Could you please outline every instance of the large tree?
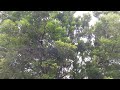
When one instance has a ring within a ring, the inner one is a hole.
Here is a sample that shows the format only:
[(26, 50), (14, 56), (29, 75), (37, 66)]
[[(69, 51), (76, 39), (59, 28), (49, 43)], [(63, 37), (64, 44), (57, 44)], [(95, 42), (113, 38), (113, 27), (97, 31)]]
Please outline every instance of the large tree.
[(27, 79), (31, 78), (36, 79), (61, 79), (65, 78), (78, 79), (82, 79), (86, 78), (90, 79), (113, 78), (119, 78), (119, 73), (120, 66), (119, 68), (120, 44), (120, 33), (119, 28), (120, 20), (120, 16), (119, 12), (111, 11), (112, 12), (107, 11), (103, 12), (104, 11), (93, 12), (96, 17), (98, 18), (98, 22), (90, 28), (89, 23), (91, 20), (91, 15), (88, 13), (83, 15), (83, 17), (74, 17), (75, 11), (1, 11), (0, 14), (1, 21), (0, 24), (0, 78), (10, 78), (14, 79), (18, 78), (23, 79)]

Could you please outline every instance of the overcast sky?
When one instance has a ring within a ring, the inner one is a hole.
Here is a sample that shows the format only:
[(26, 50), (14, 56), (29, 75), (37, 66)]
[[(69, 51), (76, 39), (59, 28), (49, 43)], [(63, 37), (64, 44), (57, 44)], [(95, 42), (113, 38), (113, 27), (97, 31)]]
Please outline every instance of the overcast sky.
[(94, 17), (92, 11), (78, 11), (75, 13), (75, 17), (76, 17), (80, 15), (81, 16), (85, 13), (90, 13), (92, 16), (92, 20), (90, 22), (90, 26), (95, 24), (95, 23), (97, 20), (98, 19)]

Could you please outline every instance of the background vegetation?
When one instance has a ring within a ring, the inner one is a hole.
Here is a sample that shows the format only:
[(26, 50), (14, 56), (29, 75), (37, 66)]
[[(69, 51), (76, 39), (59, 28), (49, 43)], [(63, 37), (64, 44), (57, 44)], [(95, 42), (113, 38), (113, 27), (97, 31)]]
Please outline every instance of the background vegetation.
[[(1, 19), (0, 26), (0, 78), (3, 79), (119, 79), (120, 77), (120, 20), (120, 15), (119, 11), (93, 11), (94, 16), (98, 18), (98, 20), (94, 26), (90, 26), (89, 23), (91, 20), (91, 15), (88, 13), (83, 15), (83, 17), (74, 17), (75, 11), (0, 11), (0, 18)], [(82, 38), (86, 38), (86, 41), (82, 39)]]

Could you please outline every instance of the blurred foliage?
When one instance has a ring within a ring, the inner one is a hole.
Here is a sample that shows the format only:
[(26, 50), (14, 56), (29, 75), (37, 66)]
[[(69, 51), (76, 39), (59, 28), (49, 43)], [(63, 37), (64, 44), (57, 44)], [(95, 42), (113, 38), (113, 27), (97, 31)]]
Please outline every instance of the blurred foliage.
[(120, 77), (120, 29), (120, 11), (93, 11), (93, 15), (99, 20), (91, 27), (89, 24), (92, 18), (90, 13), (83, 14), (83, 16), (74, 17), (75, 11), (1, 11), (0, 18), (1, 18), (0, 27), (0, 78), (3, 79), (69, 79), (108, 79), (119, 79)]

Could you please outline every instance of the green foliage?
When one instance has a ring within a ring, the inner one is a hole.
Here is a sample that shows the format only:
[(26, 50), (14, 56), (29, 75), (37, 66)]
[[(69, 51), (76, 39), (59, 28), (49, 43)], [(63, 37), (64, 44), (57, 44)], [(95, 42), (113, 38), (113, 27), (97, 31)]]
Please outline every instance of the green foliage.
[[(120, 29), (119, 31), (120, 25), (120, 15), (119, 11), (93, 11), (94, 16), (98, 18), (98, 22), (94, 26), (90, 27), (89, 23), (91, 20), (91, 15), (88, 13), (83, 15), (83, 17), (74, 17), (75, 11), (1, 11), (0, 18), (1, 18), (0, 27), (0, 78), (3, 79), (60, 79), (68, 78), (75, 79), (86, 79), (84, 78), (93, 79), (118, 79), (120, 76), (120, 64), (119, 66), (120, 60)], [(85, 37), (86, 41), (84, 39)]]
[(76, 46), (71, 44), (72, 43), (65, 43), (60, 41), (56, 41), (55, 44), (55, 45), (58, 50), (60, 57), (60, 59), (64, 59), (63, 60), (68, 58), (69, 59), (74, 59), (74, 55), (77, 47)]
[(61, 26), (59, 21), (57, 20), (52, 20), (48, 21), (46, 26), (51, 39), (55, 40), (59, 40), (63, 37), (65, 37), (65, 32), (66, 34), (65, 28)]

